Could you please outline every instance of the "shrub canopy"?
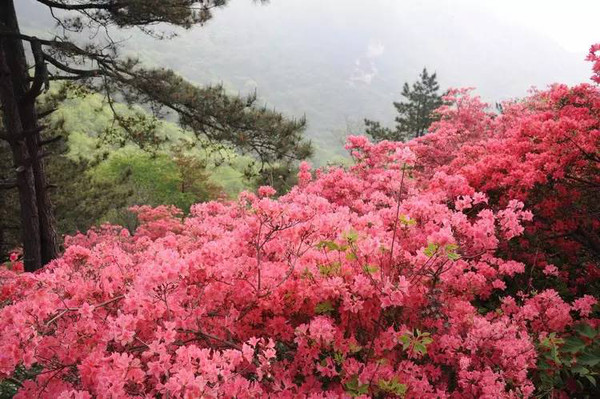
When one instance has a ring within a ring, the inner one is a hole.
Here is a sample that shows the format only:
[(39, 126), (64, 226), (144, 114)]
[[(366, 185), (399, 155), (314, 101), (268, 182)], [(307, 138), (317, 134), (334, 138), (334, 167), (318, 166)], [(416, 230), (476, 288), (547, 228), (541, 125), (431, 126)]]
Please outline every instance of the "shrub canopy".
[[(600, 357), (598, 338), (599, 224), (598, 220), (600, 89), (586, 84), (573, 87), (557, 85), (516, 102), (504, 104), (502, 115), (487, 112), (484, 104), (464, 90), (450, 92), (430, 135), (406, 144), (386, 141), (372, 145), (365, 137), (350, 137), (347, 146), (356, 162), (353, 167), (312, 171), (307, 163), (301, 165), (298, 187), (276, 200), (272, 187), (262, 187), (257, 194), (243, 193), (237, 201), (197, 204), (186, 219), (174, 207), (136, 208), (141, 224), (134, 234), (114, 225), (69, 238), (64, 255), (36, 274), (3, 270), (0, 297), (0, 377), (27, 376), (17, 384), (19, 398), (162, 397), (307, 397), (514, 398), (550, 394), (567, 397), (594, 390)], [(16, 255), (9, 268), (20, 268)]]

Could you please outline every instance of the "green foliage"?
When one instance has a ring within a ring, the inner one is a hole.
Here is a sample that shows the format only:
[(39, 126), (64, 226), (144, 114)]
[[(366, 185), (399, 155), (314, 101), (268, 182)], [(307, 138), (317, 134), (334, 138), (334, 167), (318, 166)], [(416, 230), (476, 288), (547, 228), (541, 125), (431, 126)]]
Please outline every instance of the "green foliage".
[(357, 255), (353, 252), (347, 252), (345, 257), (346, 257), (347, 260), (352, 261), (356, 260), (358, 259)]
[[(189, 28), (194, 25), (204, 23), (212, 17), (211, 10), (227, 5), (228, 0), (121, 0), (117, 2), (110, 0), (91, 1), (89, 6), (83, 8), (87, 15), (97, 24), (116, 25), (120, 27), (145, 26), (162, 22)], [(51, 3), (55, 8), (70, 10), (79, 10), (70, 1), (56, 0)], [(80, 17), (67, 19), (65, 22), (71, 30), (81, 29), (85, 21)]]
[(311, 156), (312, 148), (310, 142), (304, 140), (302, 135), (306, 122), (304, 118), (298, 120), (287, 119), (281, 114), (267, 108), (256, 106), (257, 96), (253, 94), (243, 98), (228, 95), (222, 86), (196, 87), (168, 69), (145, 69), (134, 66), (135, 78), (128, 81), (134, 91), (128, 94), (128, 100), (135, 103), (148, 103), (154, 108), (163, 106), (177, 113), (181, 125), (193, 132), (200, 138), (204, 138), (217, 143), (226, 143), (242, 152), (257, 156), (262, 164), (268, 164), (292, 160), (300, 160)]
[(298, 169), (295, 163), (289, 161), (281, 160), (267, 164), (263, 164), (255, 161), (248, 162), (244, 170), (244, 177), (248, 184), (255, 187), (266, 185), (273, 187), (279, 195), (283, 195), (296, 185), (298, 180), (297, 177)]
[(408, 227), (413, 226), (417, 224), (417, 221), (414, 219), (410, 219), (408, 216), (404, 215), (399, 215), (399, 221), (403, 226)]
[(439, 245), (434, 243), (429, 243), (427, 247), (425, 248), (424, 253), (426, 256), (431, 258), (432, 257), (436, 254), (439, 248)]
[(454, 261), (459, 260), (461, 256), (459, 255), (457, 251), (459, 247), (458, 245), (454, 244), (447, 244), (444, 248), (446, 256), (451, 260)]
[(368, 264), (363, 266), (363, 271), (369, 274), (373, 274), (378, 272), (379, 271), (379, 267), (376, 265), (372, 265)]
[[(192, 170), (166, 154), (154, 155), (132, 151), (121, 151), (112, 155), (104, 162), (94, 169), (94, 174), (97, 182), (107, 184), (122, 182), (127, 175), (129, 177), (126, 184), (133, 191), (132, 202), (136, 204), (144, 204), (153, 206), (162, 205), (174, 205), (186, 211), (193, 203), (205, 201), (215, 196), (212, 192), (214, 188), (206, 183), (207, 179), (206, 173), (201, 166)], [(189, 162), (197, 162), (192, 158)]]
[[(142, 136), (132, 137), (133, 124), (128, 132), (114, 122), (113, 112), (100, 95), (91, 93), (80, 86), (69, 84), (51, 91), (40, 100), (41, 109), (57, 107), (56, 111), (46, 120), (48, 136), (61, 135), (64, 139), (48, 148), (54, 155), (47, 159), (47, 172), (53, 187), (50, 192), (55, 211), (59, 235), (72, 234), (103, 222), (118, 223), (131, 228), (136, 226), (135, 218), (126, 210), (133, 205), (174, 205), (184, 210), (189, 209), (190, 205), (223, 196), (234, 197), (242, 190), (254, 188), (245, 181), (243, 171), (253, 164), (250, 158), (238, 155), (232, 150), (222, 145), (213, 145), (198, 140), (193, 133), (183, 130), (173, 123), (156, 119), (139, 107), (130, 108), (118, 102), (112, 105), (122, 118), (138, 119), (142, 128), (148, 120), (154, 120), (155, 141), (148, 141)], [(0, 256), (6, 257), (10, 250), (20, 246), (20, 232), (18, 216), (18, 196), (15, 190), (3, 190), (0, 196)], [(6, 143), (0, 140), (0, 180), (9, 179), (1, 173), (10, 171), (12, 162)]]
[(441, 252), (440, 249), (440, 245), (435, 243), (429, 243), (424, 250), (424, 254), (429, 258), (433, 257), (442, 253), (450, 260), (454, 261), (459, 260), (461, 256), (457, 251), (459, 247), (455, 244), (448, 244), (443, 247)]
[(78, 231), (85, 231), (97, 223), (112, 210), (125, 208), (134, 192), (130, 187), (129, 177), (127, 173), (112, 181), (97, 181), (90, 172), (92, 165), (85, 160), (75, 161), (63, 156), (55, 156), (48, 165), (48, 173), (56, 187), (51, 193), (51, 198), (54, 204), (58, 230), (62, 234), (72, 234)]
[(317, 244), (317, 248), (322, 249), (327, 249), (330, 251), (338, 251), (342, 250), (343, 247), (339, 245), (333, 241), (322, 241)]
[(358, 233), (354, 230), (350, 230), (346, 232), (343, 235), (347, 242), (351, 244), (356, 243), (358, 239)]
[(335, 309), (330, 301), (319, 302), (315, 307), (315, 313), (320, 314), (325, 314), (333, 312)]
[(21, 386), (23, 381), (31, 380), (40, 373), (42, 372), (41, 367), (33, 365), (29, 370), (22, 366), (17, 367), (15, 371), (11, 377), (6, 379), (0, 380), (0, 399), (9, 399), (14, 397)]
[(408, 388), (407, 385), (400, 383), (398, 377), (394, 377), (390, 379), (382, 379), (378, 381), (377, 385), (380, 390), (387, 394), (403, 398), (406, 394)]
[(408, 332), (399, 337), (399, 340), (402, 345), (403, 350), (411, 352), (420, 354), (422, 356), (427, 354), (427, 346), (433, 342), (433, 340), (430, 333), (417, 330), (413, 332)]
[(407, 100), (403, 102), (394, 102), (394, 106), (399, 114), (396, 118), (396, 126), (393, 130), (382, 126), (380, 122), (365, 119), (366, 132), (376, 141), (390, 140), (391, 141), (406, 141), (416, 137), (420, 137), (427, 133), (428, 128), (437, 118), (433, 112), (443, 104), (442, 97), (438, 92), (440, 87), (437, 81), (436, 73), (429, 75), (425, 67), (420, 75), (420, 80), (413, 83), (412, 87), (406, 82), (403, 87), (402, 96)]
[[(64, 148), (57, 150), (63, 155), (49, 159), (49, 171), (51, 179), (59, 188), (52, 193), (61, 233), (72, 233), (78, 230), (86, 230), (94, 224), (105, 221), (130, 225), (132, 219), (127, 210), (129, 206), (138, 204), (159, 205), (174, 205), (184, 210), (194, 203), (213, 199), (223, 194), (234, 195), (245, 187), (241, 172), (235, 172), (235, 167), (244, 167), (246, 162), (229, 150), (222, 147), (215, 148), (197, 141), (194, 136), (171, 123), (154, 119), (157, 141), (148, 142), (141, 136), (133, 138), (121, 128), (115, 128), (113, 111), (103, 100), (101, 96), (79, 91), (78, 86), (67, 86), (54, 97), (62, 96), (59, 108), (49, 122), (53, 129), (67, 138)], [(123, 104), (112, 104), (122, 118), (138, 119), (146, 127), (144, 120), (153, 118), (141, 108), (130, 109)], [(215, 181), (228, 186), (222, 189)]]
[(597, 391), (600, 377), (600, 330), (594, 328), (585, 322), (575, 326), (571, 334), (562, 338), (558, 337), (556, 333), (552, 333), (540, 341), (537, 346), (538, 356), (538, 372), (537, 377), (539, 379), (538, 390), (541, 397), (551, 397), (554, 390), (565, 390), (570, 382), (577, 384), (578, 388), (587, 392)]
[(333, 262), (330, 264), (324, 265), (320, 265), (319, 267), (319, 271), (321, 275), (330, 277), (333, 276), (339, 275), (341, 269), (341, 265), (340, 262)]
[(336, 365), (342, 365), (344, 361), (345, 357), (344, 357), (343, 353), (336, 351), (334, 354), (333, 359)]
[(347, 382), (346, 381), (345, 387), (346, 393), (353, 397), (355, 397), (368, 394), (369, 390), (369, 384), (360, 384), (357, 376), (355, 376)]

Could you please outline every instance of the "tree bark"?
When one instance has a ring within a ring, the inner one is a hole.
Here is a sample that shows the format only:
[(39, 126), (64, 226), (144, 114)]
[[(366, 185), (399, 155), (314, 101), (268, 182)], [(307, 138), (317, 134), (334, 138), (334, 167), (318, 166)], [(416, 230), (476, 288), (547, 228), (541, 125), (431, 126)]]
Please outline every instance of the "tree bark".
[(34, 271), (42, 267), (40, 228), (33, 172), (29, 164), (29, 153), (26, 145), (22, 139), (23, 131), (18, 107), (12, 85), (11, 73), (6, 62), (6, 39), (0, 38), (0, 101), (2, 105), (4, 123), (12, 154), (15, 170), (20, 203), (20, 212), (25, 270)]
[[(28, 66), (22, 41), (16, 37), (6, 36), (3, 41), (5, 61), (12, 82), (13, 100), (17, 103), (18, 113), (22, 132), (36, 132), (32, 134), (26, 134), (25, 143), (29, 156), (28, 160), (33, 178), (35, 189), (33, 193), (36, 202), (39, 240), (41, 259), (42, 266), (58, 256), (58, 242), (56, 230), (56, 222), (53, 214), (53, 210), (48, 191), (49, 184), (46, 175), (44, 162), (41, 156), (41, 137), (35, 105), (36, 94), (32, 96), (30, 90)], [(3, 30), (13, 33), (20, 33), (18, 22), (13, 0), (0, 0), (0, 24)]]

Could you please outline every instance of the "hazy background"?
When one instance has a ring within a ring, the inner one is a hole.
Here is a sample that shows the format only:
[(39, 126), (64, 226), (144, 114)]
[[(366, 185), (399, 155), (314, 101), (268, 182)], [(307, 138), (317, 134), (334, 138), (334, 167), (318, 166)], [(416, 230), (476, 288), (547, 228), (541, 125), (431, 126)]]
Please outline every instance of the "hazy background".
[[(590, 45), (600, 39), (600, 1), (560, 1), (514, 0), (492, 1), (458, 0), (273, 0), (267, 5), (258, 5), (249, 0), (232, 0), (229, 6), (215, 12), (215, 17), (206, 26), (178, 32), (179, 36), (171, 40), (157, 41), (133, 29), (124, 33), (126, 51), (136, 54), (150, 64), (169, 66), (199, 84), (221, 82), (235, 94), (257, 90), (260, 98), (270, 106), (291, 116), (306, 116), (309, 123), (307, 134), (317, 146), (315, 161), (320, 164), (344, 154), (343, 141), (346, 133), (360, 133), (362, 118), (377, 119), (391, 125), (394, 117), (393, 101), (400, 99), (401, 86), (406, 81), (414, 81), (423, 67), (437, 72), (442, 88), (471, 86), (490, 103), (525, 95), (531, 86), (543, 87), (554, 82), (575, 83), (588, 81), (591, 66), (583, 60)], [(19, 14), (27, 17), (23, 28), (33, 32), (50, 30), (53, 25), (44, 8), (39, 8), (30, 0), (18, 0)]]

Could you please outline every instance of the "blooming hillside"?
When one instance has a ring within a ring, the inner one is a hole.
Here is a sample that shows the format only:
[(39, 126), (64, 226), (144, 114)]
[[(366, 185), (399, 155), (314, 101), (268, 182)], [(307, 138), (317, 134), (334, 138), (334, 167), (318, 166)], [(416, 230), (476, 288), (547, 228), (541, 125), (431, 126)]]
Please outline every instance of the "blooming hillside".
[[(347, 147), (355, 160), (354, 167), (311, 171), (309, 164), (301, 164), (299, 183), (291, 192), (275, 200), (273, 188), (262, 187), (257, 194), (243, 193), (236, 202), (196, 204), (186, 218), (175, 208), (136, 208), (141, 224), (134, 234), (112, 225), (67, 239), (65, 255), (34, 275), (5, 270), (0, 275), (0, 379), (4, 390), (15, 389), (19, 398), (233, 397), (316, 398), (361, 397), (449, 398), (515, 398), (540, 396), (569, 397), (593, 393), (596, 387), (600, 361), (600, 321), (597, 303), (600, 273), (599, 194), (600, 89), (586, 84), (572, 88), (558, 85), (518, 102), (504, 104), (502, 115), (492, 113), (465, 90), (451, 92), (430, 134), (409, 144), (386, 142), (371, 145), (365, 137), (350, 137)], [(16, 258), (8, 268), (20, 267)]]

